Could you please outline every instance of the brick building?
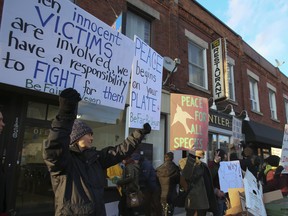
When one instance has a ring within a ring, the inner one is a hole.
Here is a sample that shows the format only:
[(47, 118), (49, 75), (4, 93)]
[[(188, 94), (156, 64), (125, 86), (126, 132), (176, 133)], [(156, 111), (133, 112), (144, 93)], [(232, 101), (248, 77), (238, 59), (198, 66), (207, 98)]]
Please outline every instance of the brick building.
[[(111, 27), (118, 20), (122, 33), (131, 38), (136, 34), (162, 56), (177, 60), (177, 72), (172, 73), (163, 68), (163, 81), (161, 111), (160, 130), (154, 131), (145, 141), (140, 152), (153, 161), (155, 168), (163, 162), (164, 153), (169, 151), (170, 117), (170, 93), (179, 93), (199, 96), (208, 98), (211, 107), (215, 99), (217, 110), (210, 108), (209, 137), (207, 160), (212, 159), (213, 151), (218, 148), (228, 151), (228, 147), (232, 142), (232, 115), (228, 115), (233, 109), (238, 119), (243, 120), (242, 130), (244, 137), (241, 145), (251, 145), (258, 156), (265, 157), (271, 153), (271, 148), (281, 149), (282, 143), (284, 126), (287, 122), (288, 100), (288, 81), (287, 77), (249, 46), (241, 37), (195, 1), (183, 0), (104, 0), (97, 1), (85, 0), (72, 2)], [(7, 189), (12, 192), (8, 194), (8, 208), (20, 215), (53, 215), (53, 196), (50, 186), (50, 180), (41, 156), (41, 145), (47, 136), (50, 122), (57, 110), (58, 96), (8, 84), (1, 81), (1, 77), (6, 75), (0, 72), (0, 104), (4, 105), (6, 128), (1, 137), (0, 150), (0, 155), (3, 159), (3, 166), (7, 173), (8, 180)], [(126, 109), (119, 113), (108, 109), (87, 114), (102, 120), (87, 121), (95, 131), (97, 137), (96, 146), (100, 148), (121, 141), (129, 131), (126, 126)], [(211, 42), (220, 39), (226, 51), (228, 69), (225, 86), (229, 86), (229, 93), (222, 98), (215, 97)], [(117, 201), (117, 192), (114, 185), (107, 181), (106, 195), (105, 199), (108, 211), (115, 209), (115, 201)], [(186, 155), (185, 151), (175, 151), (175, 161)], [(117, 118), (117, 123), (106, 122), (110, 116)], [(235, 147), (240, 155), (243, 146), (239, 145)], [(40, 1), (49, 6), (53, 7), (51, 1)], [(3, 10), (4, 0), (0, 0), (0, 9)], [(250, 121), (245, 120), (249, 115)]]

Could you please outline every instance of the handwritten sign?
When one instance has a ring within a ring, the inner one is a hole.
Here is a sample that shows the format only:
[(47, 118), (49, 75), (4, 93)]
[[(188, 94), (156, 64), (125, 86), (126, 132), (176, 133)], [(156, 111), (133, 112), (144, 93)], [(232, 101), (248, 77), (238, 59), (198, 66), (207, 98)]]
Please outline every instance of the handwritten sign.
[(219, 181), (220, 185), (220, 189), (224, 192), (227, 193), (229, 188), (242, 188), (244, 187), (242, 177), (242, 172), (241, 168), (240, 163), (239, 161), (223, 161), (221, 162), (220, 163), (220, 167), (218, 171)]
[(240, 142), (242, 139), (242, 121), (233, 116), (232, 125), (232, 136), (233, 142), (235, 145), (240, 143)]
[[(248, 211), (249, 212), (253, 215), (258, 216), (265, 216), (267, 215), (263, 201), (263, 194), (262, 185), (257, 183), (257, 180), (251, 172), (247, 169), (245, 173), (244, 182), (244, 186), (246, 203), (246, 207)], [(259, 186), (259, 188), (258, 189), (258, 184)]]
[(208, 105), (208, 99), (202, 97), (190, 95), (178, 94), (171, 94), (170, 105), (171, 120), (170, 133), (170, 150), (188, 150), (192, 148), (207, 150), (208, 136), (208, 126), (209, 122)]
[(128, 38), (69, 1), (19, 0), (10, 0), (4, 2), (4, 8), (3, 12), (0, 36), (0, 57), (1, 61), (0, 68), (0, 82), (21, 87), (28, 89), (54, 94), (59, 94), (61, 90), (70, 87), (77, 89), (81, 95), (83, 100), (91, 103), (123, 109), (125, 104), (127, 95), (132, 63), (134, 54), (134, 42)]
[(288, 124), (285, 124), (283, 140), (282, 147), (282, 149), (280, 163), (284, 168), (285, 169), (281, 172), (287, 174), (288, 174)]
[(133, 68), (131, 80), (131, 85), (129, 115), (129, 126), (135, 128), (142, 128), (144, 123), (148, 122), (153, 130), (159, 130), (160, 128), (161, 95), (162, 85), (163, 58), (143, 41), (139, 37), (135, 36), (134, 38), (135, 46), (135, 57), (133, 63)]

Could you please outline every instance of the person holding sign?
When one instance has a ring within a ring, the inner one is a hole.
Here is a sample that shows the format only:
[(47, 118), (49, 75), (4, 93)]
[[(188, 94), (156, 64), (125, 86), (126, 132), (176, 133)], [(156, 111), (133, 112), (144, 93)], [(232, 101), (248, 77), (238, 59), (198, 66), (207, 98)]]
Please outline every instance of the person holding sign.
[(186, 163), (183, 170), (181, 174), (180, 184), (184, 189), (188, 193), (185, 202), (186, 216), (194, 216), (195, 212), (199, 216), (206, 216), (206, 212), (211, 212), (215, 215), (217, 208), (216, 200), (214, 195), (212, 178), (208, 166), (203, 162), (199, 159), (204, 158), (204, 151), (192, 149), (189, 153)]
[(214, 192), (216, 197), (218, 206), (218, 210), (217, 214), (213, 214), (216, 216), (221, 216), (225, 215), (225, 210), (227, 209), (226, 204), (226, 195), (222, 190), (221, 192), (220, 185), (218, 171), (220, 167), (220, 162), (223, 161), (227, 161), (228, 157), (226, 152), (225, 151), (221, 149), (217, 149), (215, 152), (214, 156), (214, 160), (209, 162), (208, 165), (212, 176), (214, 188)]
[(81, 100), (80, 95), (76, 90), (69, 88), (61, 92), (59, 99), (59, 109), (58, 114), (52, 122), (50, 132), (47, 140), (44, 144), (43, 151), (43, 158), (47, 166), (50, 173), (52, 186), (55, 196), (55, 215), (74, 215), (97, 216), (106, 216), (104, 200), (105, 173), (105, 169), (114, 165), (120, 162), (128, 156), (131, 155), (141, 142), (145, 135), (150, 133), (151, 127), (148, 123), (144, 124), (142, 129), (137, 129), (132, 133), (120, 144), (113, 147), (109, 146), (101, 150), (97, 150), (92, 146), (93, 138), (93, 130), (86, 124), (79, 120), (75, 120), (77, 111), (78, 102)]

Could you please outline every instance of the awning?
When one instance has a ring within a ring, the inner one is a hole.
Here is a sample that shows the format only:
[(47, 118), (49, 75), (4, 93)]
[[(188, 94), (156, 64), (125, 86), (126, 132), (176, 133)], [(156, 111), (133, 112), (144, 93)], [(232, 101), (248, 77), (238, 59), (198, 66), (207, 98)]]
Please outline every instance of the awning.
[(282, 148), (283, 136), (284, 131), (279, 130), (268, 126), (263, 124), (258, 123), (253, 121), (243, 121), (242, 129), (242, 133), (246, 134), (245, 135), (245, 139), (246, 143), (252, 142), (253, 143), (257, 143), (271, 147)]

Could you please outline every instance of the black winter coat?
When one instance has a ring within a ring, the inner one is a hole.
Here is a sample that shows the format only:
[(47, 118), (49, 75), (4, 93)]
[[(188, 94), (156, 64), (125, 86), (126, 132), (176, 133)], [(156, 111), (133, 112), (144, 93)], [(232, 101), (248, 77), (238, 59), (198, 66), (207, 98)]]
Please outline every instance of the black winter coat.
[(114, 147), (108, 147), (98, 151), (94, 148), (88, 149), (81, 152), (77, 146), (69, 146), (70, 140), (70, 135), (74, 120), (62, 120), (57, 117), (52, 123), (52, 127), (47, 141), (44, 145), (43, 157), (51, 176), (52, 187), (55, 195), (55, 215), (60, 216), (81, 216), (106, 216), (104, 199), (105, 169), (118, 163), (131, 154), (142, 140), (144, 136), (141, 130), (136, 130), (120, 144)]

